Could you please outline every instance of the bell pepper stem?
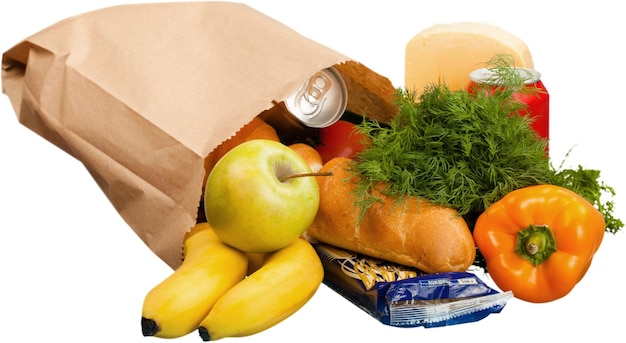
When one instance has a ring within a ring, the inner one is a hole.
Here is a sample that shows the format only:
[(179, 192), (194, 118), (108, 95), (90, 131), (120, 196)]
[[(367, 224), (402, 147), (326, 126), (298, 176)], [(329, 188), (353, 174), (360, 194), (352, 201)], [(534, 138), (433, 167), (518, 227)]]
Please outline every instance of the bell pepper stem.
[(516, 253), (520, 256), (535, 266), (537, 266), (549, 258), (551, 254), (556, 251), (556, 242), (553, 234), (549, 227), (545, 225), (535, 225), (533, 224), (517, 232)]

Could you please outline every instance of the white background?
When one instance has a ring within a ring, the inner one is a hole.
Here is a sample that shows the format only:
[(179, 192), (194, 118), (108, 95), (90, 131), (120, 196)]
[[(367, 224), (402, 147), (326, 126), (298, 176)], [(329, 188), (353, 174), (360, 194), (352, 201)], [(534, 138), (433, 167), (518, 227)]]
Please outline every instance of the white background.
[[(17, 343), (41, 340), (73, 342), (155, 342), (161, 339), (142, 337), (140, 327), (141, 306), (145, 293), (172, 271), (147, 249), (115, 211), (85, 169), (79, 162), (19, 124), (7, 97), (0, 97), (0, 193), (0, 341)], [(626, 78), (622, 49), (626, 24), (618, 2), (601, 0), (591, 2), (573, 1), (393, 1), (245, 1), (308, 37), (363, 63), (391, 80), (395, 86), (403, 86), (405, 44), (418, 32), (434, 24), (461, 21), (483, 21), (498, 25), (526, 41), (551, 96), (551, 155), (559, 163), (570, 148), (574, 148), (565, 165), (600, 169), (604, 180), (617, 191), (616, 215), (626, 220), (626, 185), (622, 170), (625, 136), (621, 125), (625, 112), (623, 83)], [(255, 336), (234, 340), (240, 342), (274, 342), (282, 340), (347, 342), (414, 341), (531, 342), (600, 340), (607, 342), (623, 339), (623, 312), (626, 308), (623, 279), (626, 256), (626, 232), (615, 235), (607, 234), (585, 278), (563, 299), (545, 304), (531, 304), (515, 299), (510, 300), (502, 313), (492, 315), (479, 322), (432, 329), (417, 328), (403, 329), (384, 326), (324, 286), (302, 310), (273, 328)], [(4, 52), (24, 38), (64, 18), (87, 11), (123, 3), (118, 1), (48, 1), (21, 0), (4, 3), (0, 12), (0, 50)], [(200, 337), (193, 333), (173, 342), (200, 342)]]

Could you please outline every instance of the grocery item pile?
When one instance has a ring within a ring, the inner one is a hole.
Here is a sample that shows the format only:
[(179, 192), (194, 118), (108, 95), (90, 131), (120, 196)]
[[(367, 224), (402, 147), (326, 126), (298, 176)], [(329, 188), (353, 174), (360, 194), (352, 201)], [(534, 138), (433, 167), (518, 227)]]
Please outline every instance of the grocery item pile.
[[(387, 79), (361, 64), (301, 36), (281, 24), (242, 4), (217, 2), (128, 5), (104, 9), (65, 20), (15, 46), (3, 54), (3, 87), (23, 124), (82, 161), (130, 227), (173, 269), (172, 275), (146, 293), (140, 325), (144, 336), (175, 338), (197, 331), (203, 341), (253, 335), (279, 323), (303, 307), (323, 283), (386, 325), (402, 327), (455, 325), (480, 320), (501, 311), (512, 297), (535, 304), (565, 297), (586, 274), (606, 232), (618, 232), (624, 224), (612, 214), (612, 188), (600, 181), (598, 170), (554, 168), (549, 157), (549, 98), (526, 45), (504, 29), (483, 23), (454, 23), (437, 25), (418, 33), (406, 46), (406, 76), (404, 88), (394, 89)], [(171, 34), (173, 28), (188, 40), (138, 41), (142, 30), (162, 30), (159, 35)], [(183, 59), (194, 55), (204, 63), (188, 64), (189, 70), (162, 70), (158, 61)], [(204, 11), (232, 18), (230, 23), (215, 23), (196, 15)], [(207, 47), (227, 44), (223, 59), (207, 58)], [(499, 289), (488, 287), (475, 271), (487, 272)], [(256, 59), (241, 58), (253, 49)], [(161, 17), (179, 18), (164, 24)], [(115, 63), (114, 72), (101, 70)], [(482, 78), (470, 79), (480, 69)]]

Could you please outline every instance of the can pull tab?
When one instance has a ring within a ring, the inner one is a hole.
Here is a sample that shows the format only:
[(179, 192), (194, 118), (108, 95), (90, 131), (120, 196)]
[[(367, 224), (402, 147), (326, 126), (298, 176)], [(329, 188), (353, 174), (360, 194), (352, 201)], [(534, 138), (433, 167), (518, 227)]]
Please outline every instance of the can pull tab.
[(321, 110), (326, 100), (325, 95), (332, 86), (332, 82), (320, 72), (318, 72), (311, 77), (307, 85), (300, 90), (296, 95), (295, 100), (297, 106), (302, 114), (309, 116), (316, 116)]

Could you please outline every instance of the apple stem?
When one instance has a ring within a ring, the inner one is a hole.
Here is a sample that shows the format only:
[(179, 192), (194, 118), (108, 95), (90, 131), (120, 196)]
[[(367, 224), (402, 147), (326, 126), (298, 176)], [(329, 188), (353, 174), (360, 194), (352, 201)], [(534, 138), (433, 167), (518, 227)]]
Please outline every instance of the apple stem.
[(279, 180), (281, 182), (287, 181), (287, 180), (300, 177), (305, 177), (326, 176), (331, 176), (333, 175), (331, 171), (327, 171), (329, 172), (320, 172), (302, 173), (289, 175), (284, 177), (280, 177)]

